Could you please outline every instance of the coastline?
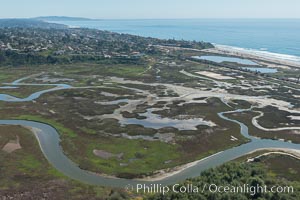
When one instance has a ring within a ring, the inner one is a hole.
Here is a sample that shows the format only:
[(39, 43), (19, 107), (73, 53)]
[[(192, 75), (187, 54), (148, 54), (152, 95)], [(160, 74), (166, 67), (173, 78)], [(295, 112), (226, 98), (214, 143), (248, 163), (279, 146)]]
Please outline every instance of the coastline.
[[(172, 35), (173, 37), (162, 34), (144, 34), (144, 29), (137, 24), (133, 23), (132, 26), (135, 28), (133, 33), (130, 29), (123, 27), (122, 23), (111, 24), (110, 22), (117, 22), (119, 19), (106, 19), (102, 20), (92, 19), (93, 20), (87, 19), (86, 20), (74, 21), (56, 21), (50, 20), (46, 22), (53, 23), (62, 24), (66, 26), (71, 29), (76, 28), (85, 28), (113, 32), (121, 34), (128, 34), (143, 37), (150, 37), (160, 39), (171, 39), (175, 38), (178, 40), (182, 39), (188, 41), (205, 41), (209, 42), (215, 46), (215, 48), (203, 50), (175, 47), (174, 48), (186, 49), (198, 51), (207, 52), (226, 55), (231, 56), (236, 56), (244, 58), (248, 58), (257, 60), (259, 64), (263, 65), (267, 65), (269, 67), (277, 67), (286, 68), (286, 66), (300, 68), (300, 56), (298, 53), (294, 54), (288, 54), (283, 52), (285, 51), (280, 51), (280, 47), (284, 48), (289, 45), (289, 43), (285, 43), (270, 49), (277, 49), (277, 53), (268, 50), (269, 48), (268, 45), (264, 45), (265, 40), (259, 41), (261, 45), (252, 47), (253, 49), (246, 48), (247, 45), (243, 44), (239, 45), (233, 42), (228, 42), (225, 38), (225, 41), (220, 41), (213, 37), (196, 38), (190, 37), (194, 34), (184, 35), (183, 38), (181, 34), (180, 37), (176, 34)], [(196, 31), (198, 27), (203, 33), (210, 33), (209, 30), (203, 30), (203, 25), (205, 29), (205, 24), (196, 24)], [(120, 20), (123, 22), (132, 22), (132, 19)], [(170, 22), (166, 21), (162, 26), (166, 26), (170, 25)], [(223, 45), (222, 42), (230, 43), (234, 46), (227, 45)], [(290, 41), (292, 44), (299, 43), (298, 39), (297, 41)], [(268, 31), (269, 35), (266, 39), (270, 37), (273, 32)], [(155, 23), (152, 23), (148, 26), (157, 24), (157, 20)], [(219, 26), (212, 24), (218, 30)], [(161, 31), (158, 27), (155, 31)], [(242, 41), (246, 39), (248, 38), (242, 38)], [(146, 21), (151, 21), (151, 18)], [(271, 42), (268, 40), (267, 44)], [(164, 20), (163, 18), (158, 20)], [(102, 23), (98, 23), (100, 20)], [(256, 26), (252, 27), (256, 29)], [(178, 20), (183, 20), (181, 19), (175, 19)], [(152, 45), (155, 46), (160, 46), (158, 45)], [(181, 25), (179, 22), (179, 26)], [(279, 37), (281, 40), (283, 39)], [(274, 64), (274, 66), (270, 65)], [(291, 47), (295, 48), (294, 46)], [(266, 61), (267, 63), (263, 62)]]
[(258, 64), (267, 65), (272, 65), (272, 67), (285, 68), (291, 67), (300, 68), (300, 57), (289, 55), (274, 53), (264, 51), (254, 50), (249, 50), (242, 48), (223, 45), (214, 44), (215, 48), (201, 50), (201, 52), (205, 52), (209, 53), (225, 55), (230, 56), (238, 57), (246, 59), (251, 59), (255, 60)]
[(248, 59), (252, 60), (258, 64), (264, 66), (272, 68), (277, 68), (286, 69), (295, 68), (300, 69), (300, 57), (290, 55), (273, 53), (264, 51), (254, 50), (249, 50), (242, 48), (222, 45), (214, 44), (214, 48), (204, 49), (198, 49), (181, 47), (177, 47), (158, 45), (152, 45), (155, 47), (163, 49), (184, 50), (188, 50), (192, 51), (205, 53), (216, 54), (222, 56), (227, 56), (236, 57), (244, 59)]

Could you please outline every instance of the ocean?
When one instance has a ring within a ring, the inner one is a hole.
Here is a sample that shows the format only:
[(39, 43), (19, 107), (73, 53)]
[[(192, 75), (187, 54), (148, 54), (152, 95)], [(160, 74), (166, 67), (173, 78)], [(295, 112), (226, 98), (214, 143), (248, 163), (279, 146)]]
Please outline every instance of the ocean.
[(270, 53), (281, 58), (298, 61), (300, 62), (300, 19), (172, 19), (168, 20), (163, 19), (159, 20), (108, 20), (86, 21), (63, 21), (55, 22), (68, 25), (71, 27), (79, 27), (92, 28), (111, 31), (121, 33), (125, 33), (149, 37), (154, 37), (164, 39), (177, 39), (203, 41), (210, 42), (214, 44), (222, 45), (241, 48), (251, 51), (266, 54)]

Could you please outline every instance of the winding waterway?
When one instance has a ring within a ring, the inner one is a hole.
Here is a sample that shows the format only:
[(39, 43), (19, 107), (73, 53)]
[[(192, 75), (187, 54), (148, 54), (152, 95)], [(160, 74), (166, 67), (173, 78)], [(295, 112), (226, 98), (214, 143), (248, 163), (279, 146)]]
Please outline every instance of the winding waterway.
[[(90, 184), (97, 185), (117, 187), (123, 187), (129, 184), (134, 187), (137, 184), (160, 184), (164, 185), (173, 184), (188, 178), (199, 176), (202, 171), (217, 166), (234, 159), (256, 150), (266, 148), (287, 148), (300, 150), (300, 144), (295, 144), (281, 141), (265, 139), (261, 139), (250, 136), (246, 125), (236, 120), (231, 119), (225, 116), (226, 113), (231, 113), (248, 111), (252, 109), (242, 109), (233, 111), (217, 113), (223, 119), (240, 125), (242, 135), (250, 140), (250, 142), (218, 153), (199, 161), (195, 164), (177, 173), (175, 173), (158, 181), (130, 180), (132, 179), (121, 179), (99, 175), (80, 169), (77, 164), (73, 162), (64, 154), (60, 144), (60, 139), (59, 134), (56, 129), (49, 125), (42, 123), (32, 121), (20, 120), (0, 120), (0, 125), (20, 125), (32, 129), (39, 143), (41, 150), (50, 163), (59, 171), (65, 175), (73, 179)], [(41, 91), (31, 94), (28, 98), (21, 99), (4, 94), (0, 94), (0, 100), (3, 101), (16, 102), (31, 101), (37, 98), (41, 95), (48, 92), (58, 90), (71, 88), (71, 86), (62, 84), (26, 84), (29, 85), (54, 85), (56, 88)], [(26, 85), (19, 83), (25, 79), (20, 79), (10, 84), (11, 86)]]
[(17, 86), (53, 86), (53, 88), (47, 89), (30, 94), (28, 97), (24, 98), (20, 98), (6, 94), (0, 94), (0, 101), (11, 102), (26, 102), (34, 100), (38, 98), (42, 95), (49, 92), (66, 89), (72, 88), (72, 86), (65, 84), (38, 84), (24, 83), (20, 83), (23, 81), (31, 77), (32, 76), (28, 76), (14, 81), (15, 82), (9, 83), (5, 83), (5, 85), (9, 85), (1, 88), (4, 89), (15, 89), (19, 87)]

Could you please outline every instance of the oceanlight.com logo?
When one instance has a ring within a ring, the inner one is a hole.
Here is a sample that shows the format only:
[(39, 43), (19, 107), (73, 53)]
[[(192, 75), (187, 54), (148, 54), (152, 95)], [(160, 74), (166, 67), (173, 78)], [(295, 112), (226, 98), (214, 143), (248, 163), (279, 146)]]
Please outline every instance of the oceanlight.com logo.
[(149, 194), (162, 194), (164, 195), (170, 193), (203, 193), (207, 192), (212, 193), (244, 193), (253, 196), (260, 193), (293, 193), (294, 191), (293, 186), (270, 186), (262, 185), (264, 186), (259, 185), (253, 186), (248, 184), (244, 184), (239, 186), (235, 186), (229, 185), (224, 186), (213, 184), (205, 184), (201, 187), (190, 184), (185, 185), (175, 184), (171, 186), (164, 186), (161, 184), (138, 184), (134, 187), (133, 185), (127, 185), (125, 188), (126, 190), (138, 193)]

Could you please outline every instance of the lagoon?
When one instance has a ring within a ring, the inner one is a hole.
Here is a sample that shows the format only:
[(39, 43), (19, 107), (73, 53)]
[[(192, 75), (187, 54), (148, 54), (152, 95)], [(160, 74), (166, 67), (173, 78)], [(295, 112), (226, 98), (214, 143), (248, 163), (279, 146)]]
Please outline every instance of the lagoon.
[(242, 69), (244, 69), (255, 72), (266, 73), (277, 73), (278, 71), (277, 69), (271, 68), (263, 68), (249, 67), (242, 67)]
[(206, 60), (219, 63), (226, 62), (230, 62), (237, 63), (245, 65), (258, 65), (258, 64), (248, 59), (244, 59), (235, 57), (216, 56), (194, 56), (193, 58), (202, 60)]

